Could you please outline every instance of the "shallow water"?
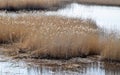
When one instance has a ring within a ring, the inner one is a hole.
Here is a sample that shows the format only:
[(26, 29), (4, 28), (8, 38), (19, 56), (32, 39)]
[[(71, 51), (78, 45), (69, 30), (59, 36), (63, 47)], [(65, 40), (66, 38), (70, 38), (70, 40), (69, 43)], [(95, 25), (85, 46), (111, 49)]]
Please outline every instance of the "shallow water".
[(98, 25), (101, 27), (106, 28), (104, 29), (120, 30), (120, 7), (107, 6), (103, 6), (87, 5), (83, 5), (75, 3), (72, 4), (67, 6), (66, 8), (58, 10), (59, 11), (52, 11), (45, 13), (48, 15), (57, 15), (69, 17), (75, 18), (90, 19), (94, 20), (97, 24)]
[[(11, 61), (10, 59), (2, 57), (1, 59), (0, 57), (0, 75), (120, 75), (120, 67), (116, 66), (118, 65), (112, 64), (112, 65), (107, 63), (99, 62), (93, 62), (88, 64), (84, 64), (84, 65), (84, 67), (74, 69), (70, 70), (65, 70), (61, 68), (63, 67), (57, 66), (50, 67), (46, 66), (39, 66), (35, 64), (33, 66), (32, 64), (27, 62), (27, 63), (23, 61), (17, 61), (13, 60)], [(79, 65), (83, 65), (83, 64), (79, 64)]]

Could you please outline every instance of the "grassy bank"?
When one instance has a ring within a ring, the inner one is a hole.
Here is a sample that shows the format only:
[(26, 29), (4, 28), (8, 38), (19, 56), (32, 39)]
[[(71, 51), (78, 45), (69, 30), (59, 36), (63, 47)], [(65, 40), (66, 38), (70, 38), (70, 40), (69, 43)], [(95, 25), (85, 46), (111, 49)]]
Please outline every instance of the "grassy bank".
[(59, 8), (63, 7), (67, 4), (75, 2), (78, 3), (88, 4), (92, 4), (95, 5), (93, 4), (98, 5), (109, 5), (116, 6), (120, 6), (120, 1), (118, 0), (113, 0), (115, 1), (111, 0), (0, 0), (0, 9), (5, 10), (9, 10), (13, 11), (17, 10), (21, 10), (25, 9), (30, 10), (57, 10)]

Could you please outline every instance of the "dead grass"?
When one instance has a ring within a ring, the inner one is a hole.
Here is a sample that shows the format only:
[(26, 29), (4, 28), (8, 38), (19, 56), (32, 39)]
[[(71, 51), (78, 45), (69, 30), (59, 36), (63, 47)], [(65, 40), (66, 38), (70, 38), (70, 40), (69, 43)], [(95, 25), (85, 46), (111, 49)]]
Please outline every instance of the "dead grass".
[[(18, 39), (21, 40), (19, 39), (25, 36), (25, 28), (24, 27), (26, 26), (21, 25), (17, 25), (16, 23), (16, 25), (12, 23), (14, 22), (10, 21), (9, 20), (11, 19), (9, 18), (8, 21), (10, 22), (5, 21), (3, 20), (7, 18), (1, 18), (0, 27), (0, 42), (3, 43), (8, 43), (18, 41)], [(6, 22), (7, 22), (7, 23), (6, 24)]]
[[(50, 57), (55, 58), (68, 58), (80, 56), (86, 56), (91, 54), (95, 54), (99, 53), (98, 49), (99, 37), (96, 24), (90, 20), (87, 21), (74, 19), (69, 19), (61, 17), (49, 16), (38, 16), (40, 17), (34, 16), (25, 16), (23, 17), (14, 18), (10, 17), (1, 17), (1, 19), (0, 24), (1, 22), (0, 29), (0, 37), (1, 37), (0, 41), (13, 41), (14, 44), (14, 41), (12, 40), (18, 39), (16, 40), (22, 39), (22, 41), (18, 41), (17, 49), (18, 48), (19, 48), (19, 52), (26, 52), (28, 53), (30, 57), (35, 57), (42, 58), (46, 57), (46, 58)], [(10, 39), (11, 38), (13, 39)]]
[(113, 34), (109, 34), (106, 38), (108, 39), (106, 39), (107, 41), (104, 46), (104, 48), (102, 52), (101, 53), (102, 59), (105, 60), (111, 60), (120, 61), (120, 54), (119, 56), (120, 50), (120, 39), (118, 38), (112, 33)]
[[(99, 30), (99, 29), (93, 21), (89, 20), (67, 19), (69, 18), (50, 16), (41, 16), (25, 15), (27, 16), (13, 17), (6, 17), (0, 16), (0, 43), (2, 44), (9, 45), (10, 42), (13, 45), (9, 47), (8, 46), (8, 53), (11, 54), (19, 56), (19, 57), (25, 54), (25, 56), (36, 58), (49, 58), (66, 59), (74, 57), (85, 57), (89, 55), (101, 55), (102, 59), (109, 60), (115, 60), (120, 61), (120, 55), (119, 57), (120, 50), (120, 46), (119, 48), (120, 42), (115, 33), (109, 34)], [(15, 53), (10, 53), (12, 52), (12, 47), (14, 52)], [(5, 52), (6, 54), (7, 50), (5, 50)], [(1, 45), (1, 47), (3, 46), (5, 45)], [(9, 50), (10, 48), (10, 52)]]

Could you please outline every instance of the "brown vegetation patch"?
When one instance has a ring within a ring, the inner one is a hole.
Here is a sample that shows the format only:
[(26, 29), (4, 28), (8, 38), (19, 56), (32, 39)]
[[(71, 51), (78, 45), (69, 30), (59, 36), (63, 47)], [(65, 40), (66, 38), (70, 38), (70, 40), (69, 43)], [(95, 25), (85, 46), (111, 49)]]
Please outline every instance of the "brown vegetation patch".
[[(19, 52), (21, 53), (26, 52), (28, 53), (30, 57), (44, 58), (68, 58), (80, 56), (85, 56), (90, 54), (94, 54), (98, 53), (97, 49), (98, 49), (99, 37), (96, 24), (90, 20), (87, 21), (74, 19), (70, 19), (61, 17), (49, 16), (38, 16), (40, 17), (32, 16), (27, 16), (25, 17), (20, 17), (16, 18), (8, 17), (1, 17), (1, 22), (0, 20), (1, 25), (0, 30), (1, 35), (0, 33), (1, 40), (0, 38), (1, 43), (12, 41), (10, 42), (14, 43), (12, 44), (17, 43), (17, 45), (14, 45), (20, 50)], [(13, 40), (17, 40), (16, 42)], [(95, 46), (97, 47), (94, 47)]]
[(7, 53), (14, 56), (21, 57), (41, 58), (48, 58), (63, 59), (67, 59), (75, 57), (85, 57), (91, 55), (101, 55), (102, 59), (113, 60), (115, 60), (120, 61), (119, 55), (120, 51), (119, 45), (120, 43), (119, 38), (116, 37), (118, 36), (112, 36), (116, 33), (112, 33), (113, 35), (105, 33), (104, 31), (100, 31), (96, 24), (92, 21), (91, 20), (71, 19), (62, 17), (50, 16), (39, 16), (25, 15), (27, 16), (15, 17), (6, 17), (0, 16), (0, 46), (9, 50), (3, 50), (3, 53)]

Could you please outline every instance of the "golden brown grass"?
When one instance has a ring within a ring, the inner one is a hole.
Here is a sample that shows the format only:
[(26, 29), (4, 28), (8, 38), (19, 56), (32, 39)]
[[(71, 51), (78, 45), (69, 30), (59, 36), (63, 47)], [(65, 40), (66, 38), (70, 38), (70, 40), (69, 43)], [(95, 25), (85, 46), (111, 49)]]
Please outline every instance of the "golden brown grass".
[[(9, 43), (12, 43), (12, 46), (9, 47), (10, 51), (9, 50), (9, 54), (18, 55), (24, 53), (25, 53), (25, 56), (37, 58), (57, 58), (66, 59), (74, 57), (80, 57), (78, 56), (84, 57), (90, 55), (101, 55), (102, 59), (115, 60), (120, 61), (120, 55), (119, 57), (120, 50), (120, 46), (119, 48), (120, 42), (120, 41), (116, 36), (112, 36), (116, 33), (109, 34), (105, 33), (99, 33), (101, 32), (97, 26), (93, 21), (89, 20), (88, 20), (68, 19), (68, 18), (53, 16), (42, 16), (25, 15), (27, 16), (13, 17), (6, 17), (0, 16), (0, 43), (3, 44), (9, 45)], [(14, 52), (14, 53), (11, 52), (15, 51)], [(11, 49), (14, 48), (13, 50)]]
[(120, 61), (120, 53), (119, 55), (120, 51), (120, 39), (118, 38), (112, 33), (113, 34), (109, 34), (106, 38), (107, 38), (106, 41), (108, 42), (105, 43), (103, 51), (101, 53), (102, 59), (107, 60), (105, 59), (110, 60)]
[[(21, 38), (25, 36), (25, 26), (21, 25), (13, 24), (12, 20), (11, 22), (6, 22), (10, 20), (10, 18), (6, 21), (3, 20), (7, 18), (1, 18), (0, 21), (1, 19), (0, 26), (0, 42), (3, 43), (9, 43), (15, 41), (13, 42), (18, 41), (18, 37), (19, 38)], [(19, 40), (20, 40), (21, 39), (19, 39)]]
[[(16, 40), (26, 35), (25, 33), (29, 31), (27, 25), (24, 25), (23, 21), (20, 21), (19, 19), (16, 21), (14, 20), (17, 20), (10, 17), (4, 17), (0, 16), (0, 39), (1, 43), (3, 40), (3, 44), (6, 40), (6, 42), (13, 40), (15, 40), (16, 38)], [(16, 22), (19, 21), (21, 23)], [(21, 20), (22, 20), (22, 19), (21, 18)]]
[[(13, 40), (17, 39), (18, 40), (17, 43), (18, 43), (17, 48), (19, 48), (21, 53), (21, 51), (24, 51), (29, 53), (31, 57), (37, 57), (44, 58), (42, 57), (64, 58), (69, 58), (79, 56), (84, 56), (92, 54), (97, 54), (99, 53), (98, 49), (99, 37), (96, 24), (90, 20), (87, 21), (74, 19), (70, 19), (61, 17), (49, 16), (38, 16), (40, 17), (34, 16), (26, 16), (22, 17), (15, 18), (9, 17), (1, 17), (1, 19), (0, 24), (1, 22), (0, 29), (0, 37), (1, 37), (0, 41), (7, 41), (7, 42), (12, 40), (14, 42)], [(4, 35), (5, 33), (5, 37)], [(13, 39), (10, 39), (11, 38)]]

